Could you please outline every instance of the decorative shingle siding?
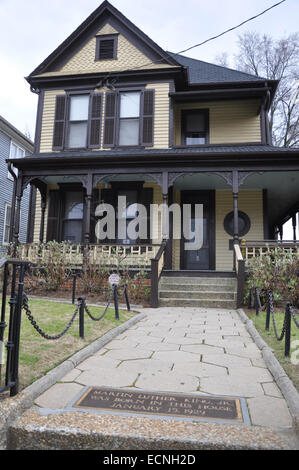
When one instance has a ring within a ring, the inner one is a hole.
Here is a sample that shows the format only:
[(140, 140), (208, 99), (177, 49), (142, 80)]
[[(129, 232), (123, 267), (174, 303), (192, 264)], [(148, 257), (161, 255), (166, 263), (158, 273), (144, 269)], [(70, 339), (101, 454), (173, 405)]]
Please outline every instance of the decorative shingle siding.
[(55, 76), (73, 74), (78, 74), (100, 72), (122, 71), (137, 68), (138, 70), (145, 69), (152, 69), (167, 68), (172, 67), (168, 64), (159, 63), (155, 64), (151, 64), (152, 60), (150, 59), (121, 34), (118, 35), (118, 43), (117, 60), (106, 60), (96, 61), (95, 59), (96, 47), (96, 37), (102, 35), (118, 33), (113, 27), (107, 24), (90, 40), (58, 71), (41, 74), (41, 76)]

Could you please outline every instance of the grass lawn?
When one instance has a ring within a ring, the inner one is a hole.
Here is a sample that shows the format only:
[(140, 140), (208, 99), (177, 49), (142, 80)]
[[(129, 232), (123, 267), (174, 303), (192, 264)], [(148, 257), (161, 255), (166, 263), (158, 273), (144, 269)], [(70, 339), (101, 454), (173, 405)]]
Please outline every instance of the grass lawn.
[[(79, 338), (79, 314), (66, 334), (58, 340), (48, 340), (43, 338), (33, 327), (23, 309), (22, 314), (19, 372), (20, 384), (20, 391), (26, 387), (77, 352), (109, 331), (135, 315), (135, 313), (119, 310), (120, 321), (116, 321), (115, 316), (115, 310), (110, 308), (103, 319), (97, 322), (91, 320), (87, 314), (85, 314), (85, 340)], [(54, 336), (62, 332), (72, 317), (76, 306), (68, 304), (42, 300), (29, 299), (29, 307), (32, 314), (38, 325), (46, 334)], [(104, 307), (89, 307), (91, 314), (95, 317), (99, 317), (104, 310)], [(5, 345), (7, 340), (8, 326), (5, 331)], [(4, 379), (2, 372), (2, 384)], [(7, 307), (7, 314), (10, 312)]]
[[(299, 392), (299, 363), (297, 365), (291, 362), (292, 355), (297, 349), (296, 358), (298, 363), (299, 361), (299, 331), (292, 318), (291, 325), (291, 349), (293, 341), (298, 341), (298, 343), (290, 352), (290, 357), (285, 359), (284, 354), (285, 338), (281, 341), (277, 341), (274, 331), (272, 318), (271, 316), (269, 332), (265, 330), (266, 318), (266, 313), (261, 311), (257, 317), (255, 314), (255, 310), (245, 309), (246, 313), (253, 322), (256, 328), (264, 340), (273, 351), (277, 359), (281, 364), (285, 371), (291, 379), (295, 387)], [(284, 319), (284, 313), (279, 313), (275, 313), (275, 322), (277, 326), (277, 331), (280, 336), (282, 330)]]

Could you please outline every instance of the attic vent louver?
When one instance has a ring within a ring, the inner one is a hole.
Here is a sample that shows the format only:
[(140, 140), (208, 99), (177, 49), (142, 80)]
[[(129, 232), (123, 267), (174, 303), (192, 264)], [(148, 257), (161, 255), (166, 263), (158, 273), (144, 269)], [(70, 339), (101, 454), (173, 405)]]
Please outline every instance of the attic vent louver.
[(97, 40), (96, 56), (96, 60), (107, 60), (116, 59), (117, 57), (117, 36), (111, 36), (107, 37), (107, 35), (105, 38), (101, 37), (98, 37)]

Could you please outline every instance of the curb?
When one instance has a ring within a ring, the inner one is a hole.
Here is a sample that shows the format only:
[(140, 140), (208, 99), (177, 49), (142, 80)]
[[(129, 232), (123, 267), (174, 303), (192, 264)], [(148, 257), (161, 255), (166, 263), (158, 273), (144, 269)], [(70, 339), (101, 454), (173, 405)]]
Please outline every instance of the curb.
[(282, 393), (287, 403), (292, 417), (295, 430), (299, 435), (299, 394), (290, 379), (281, 365), (274, 355), (272, 351), (257, 331), (252, 321), (248, 317), (242, 309), (236, 309), (239, 315), (241, 320), (245, 325), (246, 329), (254, 341), (261, 351), (264, 360)]
[(32, 406), (35, 399), (62, 378), (79, 364), (90, 356), (98, 351), (106, 344), (123, 332), (146, 317), (146, 313), (135, 312), (138, 314), (124, 323), (104, 334), (103, 336), (76, 353), (71, 357), (65, 361), (19, 393), (16, 397), (9, 399), (9, 404), (6, 399), (2, 404), (0, 401), (0, 450), (5, 450), (7, 430), (11, 423)]

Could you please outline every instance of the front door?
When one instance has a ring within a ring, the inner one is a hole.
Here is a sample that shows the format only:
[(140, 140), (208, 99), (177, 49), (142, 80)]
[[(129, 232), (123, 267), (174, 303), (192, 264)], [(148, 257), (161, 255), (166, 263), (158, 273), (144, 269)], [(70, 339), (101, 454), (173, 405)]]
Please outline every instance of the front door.
[(191, 219), (190, 223), (192, 232), (194, 232), (195, 226), (195, 204), (203, 204), (203, 245), (201, 249), (197, 250), (185, 250), (184, 244), (191, 241), (184, 238), (183, 230), (182, 229), (181, 252), (181, 270), (215, 270), (215, 191), (181, 191), (181, 199), (182, 211), (184, 204), (191, 204)]

